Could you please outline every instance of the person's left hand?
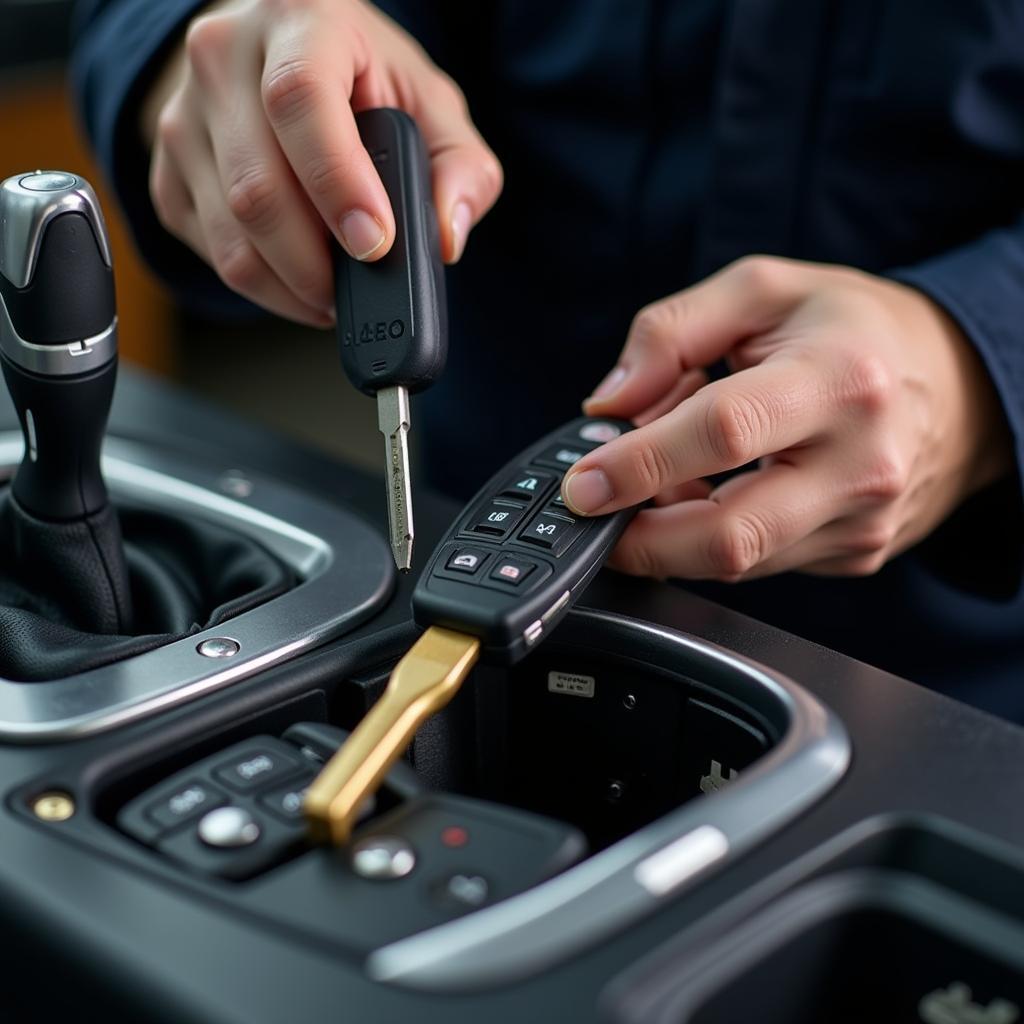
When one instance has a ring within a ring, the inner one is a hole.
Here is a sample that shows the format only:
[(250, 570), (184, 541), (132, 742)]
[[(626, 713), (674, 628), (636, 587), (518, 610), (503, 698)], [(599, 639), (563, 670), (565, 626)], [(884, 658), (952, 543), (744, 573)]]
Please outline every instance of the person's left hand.
[[(591, 415), (633, 418), (638, 429), (584, 456), (565, 477), (562, 497), (577, 514), (603, 514), (653, 497), (657, 507), (642, 510), (621, 539), (609, 564), (632, 574), (736, 581), (791, 570), (827, 575), (868, 575), (931, 532), (970, 494), (1003, 475), (1013, 463), (1009, 435), (999, 400), (977, 353), (950, 317), (922, 293), (903, 285), (846, 268), (767, 257), (747, 257), (693, 287), (648, 306), (636, 316), (619, 363), (583, 407)], [(709, 384), (702, 369), (725, 357), (733, 374)], [(755, 462), (759, 465), (714, 487), (703, 478)]]

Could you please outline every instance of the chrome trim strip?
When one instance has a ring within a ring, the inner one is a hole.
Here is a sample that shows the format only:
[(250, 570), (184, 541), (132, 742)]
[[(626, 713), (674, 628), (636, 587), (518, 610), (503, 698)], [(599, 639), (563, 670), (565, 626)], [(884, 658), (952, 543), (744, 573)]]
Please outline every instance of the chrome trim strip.
[[(791, 680), (766, 667), (697, 638), (670, 629), (602, 611), (578, 608), (567, 617), (558, 635), (571, 644), (573, 632), (587, 630), (588, 644), (593, 649), (594, 625), (602, 627), (598, 649), (623, 652), (629, 642), (648, 637), (673, 645), (679, 662), (659, 667), (682, 675), (712, 677), (718, 690), (742, 701), (754, 694), (771, 699), (790, 724), (777, 745), (723, 791), (692, 801), (541, 885), (490, 907), (375, 950), (365, 963), (372, 979), (424, 991), (463, 991), (507, 983), (548, 967), (622, 929), (676, 895), (681, 887), (720, 867), (821, 798), (843, 776), (852, 755), (848, 735), (839, 720), (817, 698)], [(679, 864), (666, 889), (650, 884), (650, 864), (678, 856), (679, 842), (702, 834), (703, 857), (694, 857), (692, 871)]]
[(727, 837), (718, 829), (708, 825), (703, 825), (676, 840), (636, 865), (634, 873), (635, 880), (653, 896), (666, 895), (708, 866), (728, 853), (729, 845)]
[(28, 371), (51, 376), (66, 376), (82, 374), (106, 365), (117, 353), (118, 319), (116, 315), (108, 327), (94, 336), (59, 345), (42, 345), (29, 342), (18, 334), (11, 320), (6, 304), (0, 295), (0, 351), (14, 363)]
[[(59, 680), (27, 683), (0, 678), (0, 742), (25, 743), (68, 740), (108, 729), (184, 702), (264, 670), (353, 629), (382, 606), (393, 591), (396, 573), (386, 540), (357, 515), (272, 479), (248, 474), (252, 493), (243, 499), (225, 496), (234, 467), (206, 465), (119, 439), (107, 439), (102, 466), (112, 498), (169, 513), (186, 513), (226, 525), (259, 541), (292, 568), (303, 582), (290, 591), (221, 625), (124, 661)], [(196, 648), (206, 639), (225, 634), (226, 629), (242, 648), (227, 664), (201, 656)], [(20, 434), (0, 433), (0, 477), (9, 476), (22, 459), (23, 443)]]

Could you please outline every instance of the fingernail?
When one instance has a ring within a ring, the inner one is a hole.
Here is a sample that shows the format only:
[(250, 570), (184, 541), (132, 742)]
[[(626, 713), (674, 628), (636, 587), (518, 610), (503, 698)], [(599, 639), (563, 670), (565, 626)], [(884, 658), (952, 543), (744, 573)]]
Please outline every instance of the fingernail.
[(467, 202), (461, 201), (454, 206), (451, 219), (451, 230), (453, 238), (453, 251), (451, 262), (456, 263), (461, 257), (465, 248), (472, 222), (472, 212)]
[(627, 371), (625, 367), (617, 366), (609, 373), (589, 398), (587, 401), (608, 398), (618, 390), (626, 379)]
[(580, 514), (589, 514), (610, 502), (613, 497), (612, 487), (604, 471), (600, 469), (588, 469), (569, 475), (566, 479), (563, 486), (565, 502), (571, 510)]
[(345, 248), (354, 259), (365, 260), (384, 244), (386, 233), (380, 222), (368, 213), (357, 208), (346, 214), (340, 222), (340, 230)]
[(322, 312), (331, 324), (336, 323), (336, 312), (335, 307), (332, 305), (323, 308)]

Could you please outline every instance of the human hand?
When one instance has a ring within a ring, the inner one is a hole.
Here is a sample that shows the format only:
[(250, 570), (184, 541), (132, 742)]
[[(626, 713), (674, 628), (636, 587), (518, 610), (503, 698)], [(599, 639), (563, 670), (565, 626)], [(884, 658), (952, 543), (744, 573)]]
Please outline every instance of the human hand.
[[(657, 507), (642, 510), (622, 537), (609, 564), (630, 574), (739, 581), (790, 570), (826, 575), (867, 575), (932, 532), (968, 495), (1000, 477), (1013, 465), (1010, 437), (997, 396), (978, 355), (953, 321), (931, 300), (912, 288), (847, 268), (749, 256), (695, 286), (644, 308), (634, 321), (618, 365), (583, 406), (588, 414), (633, 418), (638, 429), (584, 456), (566, 476), (562, 492), (568, 506), (582, 514), (599, 514), (654, 498)], [(759, 466), (714, 487), (702, 478), (756, 462)], [(733, 373), (710, 384), (702, 369), (725, 357)]]
[(377, 106), (401, 107), (417, 121), (429, 152), (443, 259), (453, 263), (460, 257), (470, 230), (497, 198), (503, 181), (500, 164), (473, 127), (461, 91), (405, 32), (365, 0), (220, 0), (191, 21), (179, 51), (172, 57), (144, 103), (141, 130), (153, 149), (149, 185), (153, 204), (162, 225), (209, 263), (229, 287), (279, 315), (321, 327), (334, 322), (334, 303), (328, 230), (355, 259), (377, 260), (390, 249), (396, 228), (386, 192), (358, 134), (353, 112)]

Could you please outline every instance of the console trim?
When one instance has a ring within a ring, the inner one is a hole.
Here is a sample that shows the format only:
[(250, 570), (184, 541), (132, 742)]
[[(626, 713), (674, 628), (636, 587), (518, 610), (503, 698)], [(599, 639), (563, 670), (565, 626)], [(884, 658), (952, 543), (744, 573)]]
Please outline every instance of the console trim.
[[(124, 661), (60, 679), (28, 683), (0, 678), (0, 742), (26, 743), (64, 741), (103, 731), (192, 699), (280, 663), (353, 629), (383, 607), (395, 587), (396, 571), (385, 539), (361, 517), (281, 482), (246, 471), (251, 487), (243, 497), (230, 487), (236, 467), (215, 465), (118, 438), (107, 438), (101, 465), (111, 497), (165, 512), (184, 512), (234, 528), (260, 542), (294, 570), (302, 582), (287, 593), (218, 625)], [(0, 481), (11, 476), (22, 458), (24, 441), (19, 431), (0, 433)], [(196, 650), (203, 641), (228, 633), (241, 647), (228, 664), (204, 657)]]
[[(560, 626), (557, 639), (573, 644), (575, 633), (594, 650), (593, 625), (601, 626), (600, 648), (623, 651), (630, 640), (671, 648), (673, 663), (659, 666), (678, 674), (708, 677), (726, 693), (762, 704), (768, 699), (790, 721), (778, 744), (726, 789), (683, 806), (536, 888), (451, 922), (376, 949), (366, 960), (366, 971), (374, 980), (432, 992), (465, 991), (510, 982), (547, 968), (654, 911), (692, 882), (719, 868), (817, 801), (839, 781), (851, 760), (849, 735), (833, 712), (801, 686), (776, 671), (693, 636), (609, 612), (577, 608)], [(686, 863), (673, 865), (671, 884), (650, 886), (650, 866), (673, 860), (681, 849)]]

